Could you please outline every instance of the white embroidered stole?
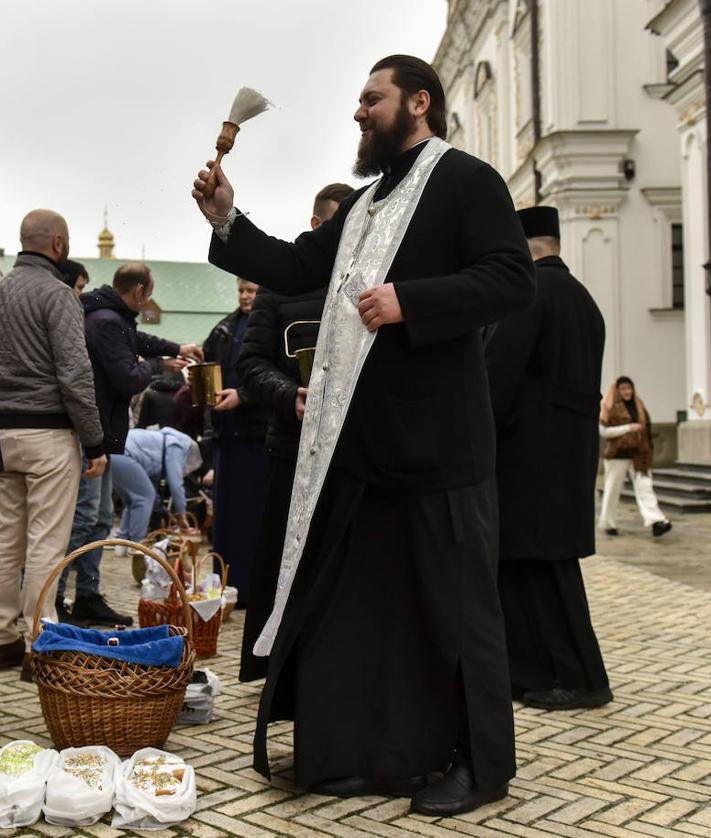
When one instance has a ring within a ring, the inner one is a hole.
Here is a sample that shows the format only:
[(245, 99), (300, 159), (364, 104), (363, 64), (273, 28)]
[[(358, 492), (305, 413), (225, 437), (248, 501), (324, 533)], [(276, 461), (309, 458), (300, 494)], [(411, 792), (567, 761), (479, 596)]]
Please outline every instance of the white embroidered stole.
[(273, 611), (254, 647), (254, 654), (261, 657), (270, 654), (305, 544), (311, 522), (360, 373), (375, 337), (363, 324), (356, 308), (362, 291), (383, 284), (434, 167), (450, 146), (440, 138), (431, 138), (404, 179), (384, 200), (372, 204), (377, 182), (366, 190), (348, 214), (340, 240), (320, 328), (304, 417), (281, 566)]

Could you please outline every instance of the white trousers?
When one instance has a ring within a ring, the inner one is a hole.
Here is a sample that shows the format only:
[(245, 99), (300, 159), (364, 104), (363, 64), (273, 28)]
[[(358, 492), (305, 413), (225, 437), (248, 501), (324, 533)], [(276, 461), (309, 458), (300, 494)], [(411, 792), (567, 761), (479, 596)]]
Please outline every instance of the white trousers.
[(620, 496), (625, 478), (629, 473), (633, 486), (637, 505), (645, 526), (651, 526), (655, 523), (667, 520), (665, 515), (661, 511), (653, 487), (651, 475), (634, 471), (632, 459), (604, 459), (604, 486), (599, 523), (601, 529), (617, 528), (617, 514)]

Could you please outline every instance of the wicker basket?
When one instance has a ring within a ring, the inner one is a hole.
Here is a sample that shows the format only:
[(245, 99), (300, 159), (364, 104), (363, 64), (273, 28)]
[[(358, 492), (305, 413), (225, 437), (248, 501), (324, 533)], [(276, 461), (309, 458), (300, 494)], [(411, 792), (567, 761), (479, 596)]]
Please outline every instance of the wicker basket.
[[(224, 604), (222, 611), (222, 621), (223, 623), (229, 620), (231, 615), (235, 609), (237, 603), (229, 601)], [(227, 587), (226, 585), (223, 589), (223, 596), (225, 595), (225, 591)], [(232, 589), (237, 593), (237, 588)]]
[(40, 593), (33, 623), (32, 638), (36, 640), (40, 631), (40, 619), (45, 599), (63, 568), (86, 552), (107, 546), (124, 546), (141, 552), (159, 562), (169, 571), (182, 602), (182, 627), (171, 626), (171, 634), (185, 637), (182, 661), (177, 668), (144, 666), (74, 651), (32, 653), (31, 659), (34, 681), (37, 685), (43, 714), (51, 737), (57, 749), (90, 745), (106, 745), (121, 756), (129, 756), (142, 747), (162, 747), (172, 728), (183, 703), (186, 687), (191, 680), (195, 655), (192, 640), (190, 613), (183, 586), (172, 568), (162, 557), (139, 544), (118, 539), (90, 543), (73, 552), (54, 568)]
[[(173, 625), (184, 625), (184, 613), (177, 588), (173, 583), (166, 599), (162, 601), (140, 599), (138, 606), (139, 623), (142, 628), (166, 624)], [(193, 609), (189, 609), (192, 623), (192, 635), (196, 656), (200, 658), (214, 657), (217, 653), (217, 642), (222, 620), (221, 609), (209, 621), (204, 621), (197, 615), (193, 614)], [(200, 565), (208, 558), (216, 558), (220, 564), (222, 589), (223, 592), (227, 575), (227, 567), (219, 554), (210, 551), (193, 564), (193, 589), (195, 589), (199, 574)], [(184, 583), (188, 574), (182, 568), (190, 548), (189, 542), (184, 542), (174, 566), (174, 575)]]
[[(217, 653), (217, 646), (219, 633), (222, 622), (222, 609), (218, 609), (215, 615), (208, 621), (204, 621), (197, 615), (193, 614), (193, 637), (197, 658), (203, 658), (214, 657)], [(193, 576), (193, 590), (197, 588), (196, 583), (199, 578), (199, 569), (205, 559), (212, 558), (218, 560), (221, 570), (221, 596), (225, 586), (228, 569), (221, 555), (214, 552), (210, 552), (201, 557), (196, 564)]]
[[(181, 599), (176, 584), (172, 583), (165, 600), (159, 600), (139, 599), (138, 608), (139, 626), (143, 628), (163, 625), (186, 626)], [(173, 578), (178, 579), (183, 587), (186, 580), (185, 559), (189, 546), (187, 542), (181, 541), (176, 543), (178, 550), (176, 555), (175, 550), (169, 550), (169, 556), (173, 563)]]
[(202, 543), (203, 538), (203, 534), (200, 528), (197, 518), (192, 512), (186, 511), (185, 516), (191, 529), (196, 531), (192, 534), (189, 534), (181, 528), (177, 515), (172, 515), (168, 520), (167, 527), (172, 530), (182, 538), (186, 539), (196, 544)]

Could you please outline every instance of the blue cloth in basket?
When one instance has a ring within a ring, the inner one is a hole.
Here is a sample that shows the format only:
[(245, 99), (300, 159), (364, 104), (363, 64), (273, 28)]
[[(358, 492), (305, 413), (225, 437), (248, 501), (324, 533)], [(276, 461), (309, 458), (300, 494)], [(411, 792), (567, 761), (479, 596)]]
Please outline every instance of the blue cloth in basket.
[[(182, 659), (184, 640), (182, 636), (170, 636), (168, 625), (138, 629), (117, 631), (103, 631), (82, 628), (63, 623), (43, 623), (43, 629), (32, 647), (34, 652), (43, 653), (58, 651), (79, 651), (98, 656), (151, 666), (177, 667)], [(111, 636), (119, 639), (119, 646), (108, 645), (108, 640)]]

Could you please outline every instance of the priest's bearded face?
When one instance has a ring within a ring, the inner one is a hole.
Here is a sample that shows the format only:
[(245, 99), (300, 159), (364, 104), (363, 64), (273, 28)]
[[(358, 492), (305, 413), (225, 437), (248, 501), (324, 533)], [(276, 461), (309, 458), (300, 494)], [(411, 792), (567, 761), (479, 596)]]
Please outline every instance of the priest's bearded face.
[(359, 107), (353, 118), (359, 123), (362, 134), (358, 149), (357, 159), (353, 171), (356, 176), (367, 177), (380, 174), (383, 170), (399, 153), (407, 147), (407, 140), (417, 131), (417, 119), (410, 109), (410, 96), (392, 82), (393, 69), (383, 69), (372, 74), (361, 94)]

